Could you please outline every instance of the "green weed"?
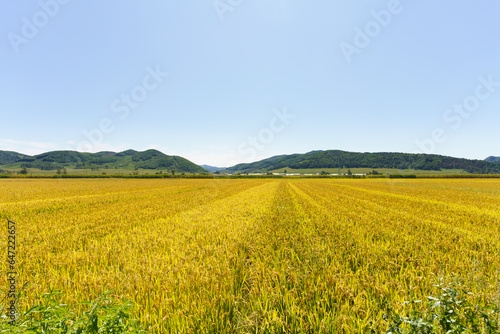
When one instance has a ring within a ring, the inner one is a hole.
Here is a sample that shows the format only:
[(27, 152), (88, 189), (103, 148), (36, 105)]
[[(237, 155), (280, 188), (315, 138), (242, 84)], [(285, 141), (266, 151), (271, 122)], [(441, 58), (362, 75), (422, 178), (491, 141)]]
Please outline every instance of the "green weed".
[[(122, 301), (119, 303), (112, 297), (110, 291), (105, 293), (92, 302), (84, 302), (79, 304), (74, 307), (61, 303), (62, 292), (52, 291), (43, 295), (41, 303), (32, 307), (21, 315), (13, 325), (9, 323), (10, 319), (5, 315), (0, 318), (0, 333), (32, 333), (69, 334), (82, 334), (147, 333), (136, 320), (132, 317), (134, 306), (131, 301)], [(87, 310), (79, 317), (73, 310), (78, 307), (82, 307)], [(5, 314), (4, 309), (1, 314)]]
[(499, 326), (497, 319), (499, 311), (498, 307), (486, 305), (473, 305), (467, 297), (473, 295), (463, 290), (459, 291), (457, 289), (435, 285), (442, 292), (438, 297), (428, 296), (426, 305), (423, 311), (417, 311), (415, 306), (424, 302), (420, 300), (408, 301), (403, 304), (410, 306), (411, 309), (405, 317), (392, 312), (385, 315), (384, 319), (390, 321), (386, 334), (392, 334), (394, 333), (403, 334), (412, 333), (433, 334), (478, 333), (489, 333), (487, 334), (499, 333)]

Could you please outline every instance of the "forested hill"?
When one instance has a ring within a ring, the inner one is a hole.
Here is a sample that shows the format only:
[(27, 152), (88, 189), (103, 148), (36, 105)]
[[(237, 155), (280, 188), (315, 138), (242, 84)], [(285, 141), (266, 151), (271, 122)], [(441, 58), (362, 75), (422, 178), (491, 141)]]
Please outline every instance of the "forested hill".
[(14, 163), (24, 158), (28, 158), (29, 156), (15, 152), (5, 151), (0, 151), (0, 165), (4, 165)]
[(500, 157), (491, 156), (486, 159), (485, 160), (489, 162), (491, 162), (500, 163)]
[(500, 173), (500, 164), (497, 164), (483, 160), (473, 160), (436, 155), (422, 154), (394, 153), (358, 153), (335, 150), (329, 150), (327, 151), (314, 151), (304, 154), (297, 154), (277, 156), (262, 160), (257, 162), (245, 164), (240, 164), (229, 168), (225, 171), (232, 173), (241, 173), (264, 172), (285, 168), (298, 169), (339, 168), (390, 168), (424, 170), (461, 169), (471, 173)]
[(34, 168), (45, 170), (55, 170), (61, 168), (92, 169), (99, 168), (134, 169), (162, 169), (175, 170), (176, 172), (199, 173), (207, 173), (206, 170), (186, 159), (178, 156), (172, 156), (166, 155), (160, 151), (151, 149), (143, 152), (139, 152), (134, 150), (129, 150), (118, 153), (112, 152), (84, 153), (73, 151), (55, 151), (33, 156), (28, 156), (13, 152), (8, 152), (0, 151), (0, 165), (11, 165), (15, 164), (19, 167)]

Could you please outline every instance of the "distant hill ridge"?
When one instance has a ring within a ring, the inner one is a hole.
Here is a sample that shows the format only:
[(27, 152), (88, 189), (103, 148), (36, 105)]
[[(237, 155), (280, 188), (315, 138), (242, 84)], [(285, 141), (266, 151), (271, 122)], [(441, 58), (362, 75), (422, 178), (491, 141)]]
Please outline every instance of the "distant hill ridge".
[(266, 172), (285, 168), (298, 169), (339, 168), (386, 168), (428, 170), (455, 169), (460, 169), (470, 173), (500, 173), (500, 165), (489, 161), (481, 160), (474, 160), (437, 155), (423, 154), (395, 153), (359, 153), (336, 150), (330, 150), (326, 151), (314, 151), (303, 154), (296, 154), (276, 156), (252, 163), (240, 164), (229, 168), (225, 171), (232, 173), (243, 173)]
[(96, 153), (84, 153), (73, 151), (54, 151), (32, 156), (10, 151), (0, 151), (0, 167), (21, 168), (37, 168), (43, 170), (55, 170), (59, 168), (94, 169), (132, 169), (173, 170), (177, 172), (196, 173), (203, 173), (221, 171), (236, 173), (266, 172), (285, 168), (298, 169), (339, 168), (388, 168), (426, 170), (457, 169), (472, 173), (500, 173), (500, 157), (491, 156), (484, 160), (474, 160), (426, 154), (390, 153), (359, 153), (336, 150), (320, 151), (313, 151), (303, 154), (280, 155), (252, 163), (235, 165), (226, 169), (205, 165), (199, 166), (184, 158), (177, 156), (169, 156), (157, 150), (151, 149), (142, 152), (131, 150), (116, 153), (116, 152), (105, 151)]
[(207, 165), (200, 165), (200, 167), (201, 167), (208, 171), (208, 172), (213, 173), (225, 170), (227, 168), (223, 167), (218, 167)]
[(84, 153), (73, 151), (54, 151), (32, 156), (25, 155), (13, 152), (0, 151), (0, 167), (7, 165), (17, 164), (21, 167), (32, 168), (37, 168), (43, 170), (55, 170), (59, 168), (72, 168), (81, 169), (104, 168), (135, 169), (162, 169), (175, 170), (176, 172), (199, 173), (206, 173), (207, 171), (201, 167), (184, 158), (177, 156), (169, 156), (157, 150), (151, 149), (143, 152), (139, 152), (134, 150), (129, 150), (117, 153), (113, 152)]
[(4, 165), (14, 163), (24, 158), (29, 157), (29, 156), (15, 152), (7, 151), (0, 151), (0, 165)]
[(485, 160), (485, 161), (497, 163), (500, 163), (500, 157), (491, 156), (486, 159)]

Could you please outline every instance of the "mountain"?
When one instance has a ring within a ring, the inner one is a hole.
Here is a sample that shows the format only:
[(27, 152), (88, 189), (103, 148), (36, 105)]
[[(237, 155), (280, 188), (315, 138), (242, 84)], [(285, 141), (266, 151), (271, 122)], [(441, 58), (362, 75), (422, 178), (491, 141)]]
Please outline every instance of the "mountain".
[(206, 173), (207, 171), (201, 167), (184, 158), (177, 156), (169, 156), (157, 150), (149, 150), (142, 152), (131, 150), (117, 153), (105, 151), (96, 153), (84, 153), (73, 151), (54, 151), (32, 156), (23, 155), (18, 153), (0, 151), (0, 165), (7, 165), (11, 167), (18, 167), (35, 168), (43, 170), (56, 170), (60, 168), (93, 169), (108, 168), (123, 169), (150, 169), (154, 170), (158, 169), (175, 170), (176, 172), (197, 173)]
[(159, 151), (155, 150), (149, 150), (144, 152), (139, 152), (133, 155), (131, 160), (135, 162), (135, 168), (150, 169), (166, 169), (170, 170), (173, 169), (180, 172), (200, 173), (204, 173), (207, 171), (202, 168), (188, 160), (184, 158), (177, 156), (168, 156)]
[(327, 151), (314, 151), (303, 154), (282, 155), (273, 157), (252, 163), (244, 164), (240, 164), (229, 168), (225, 171), (232, 173), (266, 172), (284, 168), (297, 169), (338, 168), (386, 168), (428, 170), (453, 169), (461, 169), (471, 173), (480, 173), (489, 172), (500, 173), (500, 165), (481, 160), (472, 160), (435, 155), (423, 154), (393, 153), (358, 153), (335, 150), (329, 150)]
[(497, 163), (500, 163), (500, 157), (491, 156), (486, 159), (485, 160), (485, 161)]
[(7, 151), (0, 151), (0, 169), (17, 169), (22, 167), (53, 171), (59, 168), (90, 169), (112, 169), (135, 170), (139, 169), (154, 170), (174, 170), (178, 173), (203, 173), (221, 171), (237, 173), (266, 172), (285, 168), (296, 169), (347, 168), (387, 168), (425, 170), (457, 169), (472, 173), (500, 173), (500, 157), (490, 157), (485, 160), (473, 160), (425, 154), (389, 153), (356, 153), (337, 150), (315, 151), (303, 154), (280, 155), (252, 163), (237, 165), (226, 169), (205, 165), (199, 166), (184, 158), (177, 156), (169, 156), (157, 150), (152, 149), (141, 152), (130, 150), (117, 153), (106, 151), (95, 153), (84, 153), (73, 151), (54, 151), (33, 156)]
[(198, 165), (203, 168), (211, 173), (212, 173), (225, 170), (227, 168), (223, 167), (218, 167), (207, 165)]
[(29, 156), (15, 152), (5, 151), (0, 151), (0, 165), (4, 165), (8, 164), (15, 163), (20, 160)]

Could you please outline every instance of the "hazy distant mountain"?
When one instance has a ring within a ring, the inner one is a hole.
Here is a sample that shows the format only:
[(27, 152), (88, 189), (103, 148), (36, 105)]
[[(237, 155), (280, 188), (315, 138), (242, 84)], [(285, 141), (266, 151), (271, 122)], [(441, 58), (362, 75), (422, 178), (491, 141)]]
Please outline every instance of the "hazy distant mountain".
[(218, 171), (222, 171), (226, 169), (225, 167), (216, 167), (208, 165), (200, 165), (200, 167), (204, 168), (206, 170), (211, 173), (217, 172)]
[(337, 168), (390, 168), (424, 170), (461, 169), (471, 173), (482, 173), (489, 172), (500, 173), (500, 165), (482, 160), (473, 160), (426, 154), (390, 153), (358, 153), (335, 150), (327, 151), (314, 151), (304, 154), (280, 155), (252, 163), (240, 164), (226, 169), (227, 172), (236, 173), (266, 172), (283, 168), (300, 169)]
[(15, 164), (19, 167), (34, 168), (45, 170), (55, 170), (59, 168), (72, 168), (81, 169), (104, 168), (129, 169), (160, 169), (175, 170), (176, 172), (197, 173), (206, 173), (207, 171), (201, 167), (184, 158), (177, 156), (169, 156), (157, 150), (149, 150), (142, 152), (131, 150), (118, 153), (112, 152), (82, 153), (74, 151), (54, 151), (32, 156), (23, 155), (18, 153), (0, 151), (0, 165), (11, 165)]
[(497, 163), (500, 163), (500, 157), (491, 156), (487, 158), (486, 157), (485, 161)]

